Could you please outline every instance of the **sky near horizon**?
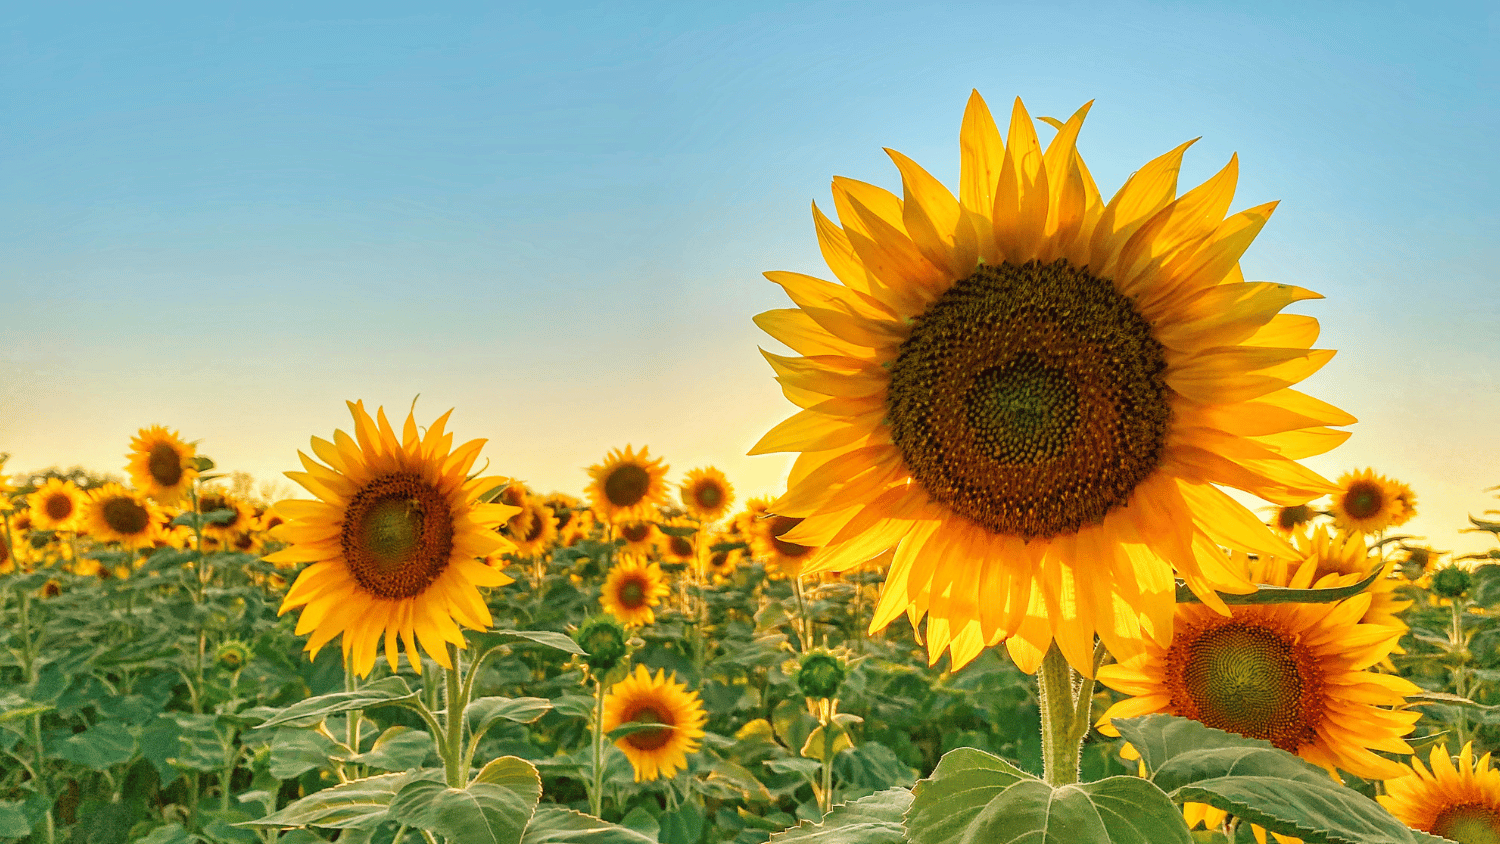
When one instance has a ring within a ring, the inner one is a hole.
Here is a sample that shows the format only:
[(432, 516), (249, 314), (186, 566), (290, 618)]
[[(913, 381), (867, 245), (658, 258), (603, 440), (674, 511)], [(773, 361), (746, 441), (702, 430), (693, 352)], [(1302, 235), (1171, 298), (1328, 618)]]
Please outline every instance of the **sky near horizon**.
[(1292, 307), (1319, 319), (1334, 361), (1298, 387), (1359, 417), (1348, 443), (1306, 463), (1331, 478), (1366, 465), (1412, 485), (1421, 513), (1406, 529), (1444, 550), (1492, 548), (1490, 536), (1458, 533), (1467, 516), (1500, 505), (1485, 489), (1500, 484), (1500, 311), (1494, 139), (1500, 135), (1500, 15), (1491, 4), (1093, 3), (959, 4), (817, 2), (791, 4), (440, 4), (419, 10), (383, 3), (95, 6), (33, 5), (0, 13), (0, 437), (11, 473), (74, 465), (121, 474), (131, 435), (151, 423), (176, 428), (224, 467), (274, 481), (316, 437), (350, 425), (345, 398), (403, 414), (416, 396), (419, 422), (455, 408), (449, 427), (459, 440), (487, 436), (490, 470), (575, 495), (610, 448), (644, 445), (670, 465), (673, 487), (690, 468), (718, 465), (743, 496), (778, 492), (791, 458), (744, 453), (791, 410), (755, 347), (780, 350), (750, 319), (787, 301), (760, 272), (786, 269), (829, 278), (812, 230), (811, 201), (832, 213), (828, 179), (844, 175), (899, 191), (899, 177), (881, 147), (902, 151), (955, 189), (959, 124), (970, 89), (980, 90), (1001, 120), (1018, 94), (1033, 114), (1063, 117), (1094, 100), (1078, 145), (1106, 197), (1140, 164), (1192, 137), (1179, 189), (1199, 184), (1238, 152), (1241, 172), (1234, 210), (1280, 199), (1277, 211), (1241, 263), (1247, 277), (1305, 286), (1327, 297)]

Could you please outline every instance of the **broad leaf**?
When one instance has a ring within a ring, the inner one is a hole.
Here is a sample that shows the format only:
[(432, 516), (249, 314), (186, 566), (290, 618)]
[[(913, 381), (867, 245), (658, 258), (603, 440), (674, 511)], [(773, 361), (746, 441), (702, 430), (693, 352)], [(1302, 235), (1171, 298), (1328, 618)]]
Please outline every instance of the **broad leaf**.
[(353, 692), (338, 692), (305, 699), (282, 710), (279, 714), (260, 725), (261, 729), (286, 725), (303, 727), (315, 725), (331, 714), (414, 700), (418, 697), (418, 692), (410, 690), (403, 678), (393, 676), (383, 678)]
[(519, 844), (536, 806), (535, 801), (505, 786), (476, 781), (461, 789), (448, 787), (439, 782), (417, 781), (406, 785), (390, 803), (390, 817), (398, 822), (443, 836), (452, 844)]
[(962, 840), (976, 842), (1025, 842), (1029, 844), (1191, 844), (1192, 840), (1180, 810), (1158, 789), (1148, 782), (1135, 777), (1119, 776), (1092, 783), (1054, 788), (1039, 780), (1031, 779), (1014, 784), (988, 803), (967, 827)]
[(1005, 790), (1023, 781), (1042, 782), (998, 757), (973, 748), (960, 748), (943, 755), (931, 777), (918, 782), (913, 789), (913, 800), (905, 825), (913, 844), (947, 844), (961, 840), (964, 832), (985, 807)]
[(359, 779), (311, 794), (266, 817), (241, 823), (240, 826), (280, 828), (315, 826), (340, 829), (373, 827), (385, 820), (392, 800), (403, 787), (414, 781), (426, 781), (442, 772), (422, 770), (414, 772), (394, 773)]
[(902, 820), (904, 814), (913, 804), (912, 792), (902, 787), (876, 793), (852, 802), (836, 806), (818, 823), (804, 821), (796, 826), (771, 836), (769, 844), (780, 844), (784, 842), (799, 842), (803, 844), (900, 844), (906, 840)]
[(269, 762), (269, 773), (277, 779), (284, 780), (293, 779), (309, 771), (330, 766), (330, 758), (338, 745), (324, 735), (307, 729), (282, 729), (276, 731), (272, 741)]
[(472, 701), (465, 709), (465, 714), (474, 735), (482, 735), (496, 722), (502, 720), (525, 724), (533, 722), (552, 709), (552, 703), (545, 698), (526, 697), (518, 698), (496, 697), (482, 697)]
[(581, 649), (570, 637), (565, 634), (549, 631), (490, 630), (487, 636), (516, 637), (524, 639), (578, 656), (587, 656), (586, 652)]
[(656, 844), (657, 839), (625, 827), (607, 823), (597, 818), (573, 810), (550, 806), (537, 809), (521, 840), (521, 844)]
[(103, 771), (113, 766), (128, 761), (135, 753), (135, 740), (124, 726), (116, 722), (102, 722), (84, 731), (73, 735), (49, 749), (49, 755), (98, 771)]
[(389, 771), (405, 771), (420, 766), (435, 748), (435, 743), (432, 737), (425, 731), (398, 725), (390, 727), (377, 738), (369, 751), (353, 756), (350, 761)]

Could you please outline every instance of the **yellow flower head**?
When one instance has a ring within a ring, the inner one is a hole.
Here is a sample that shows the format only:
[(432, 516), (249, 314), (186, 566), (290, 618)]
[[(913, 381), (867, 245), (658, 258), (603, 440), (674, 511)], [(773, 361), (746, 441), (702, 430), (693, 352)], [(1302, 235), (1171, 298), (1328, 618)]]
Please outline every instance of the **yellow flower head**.
[(634, 673), (611, 687), (604, 700), (602, 729), (607, 733), (625, 724), (638, 723), (659, 724), (658, 728), (636, 731), (617, 740), (616, 744), (626, 755), (634, 768), (636, 782), (651, 781), (663, 777), (669, 778), (687, 766), (687, 755), (698, 750), (706, 715), (698, 695), (660, 669), (654, 677), (644, 666), (637, 665)]
[(192, 462), (197, 448), (180, 440), (176, 431), (159, 426), (140, 429), (131, 443), (131, 451), (126, 455), (128, 459), (127, 469), (135, 486), (148, 496), (165, 505), (175, 504), (185, 497), (199, 473)]
[(199, 496), (199, 512), (206, 515), (220, 510), (230, 510), (226, 521), (206, 522), (203, 527), (204, 534), (224, 544), (232, 543), (235, 535), (254, 528), (256, 521), (254, 509), (250, 504), (223, 490), (205, 490)]
[(153, 546), (158, 535), (160, 518), (157, 506), (137, 492), (127, 489), (117, 483), (108, 483), (90, 493), (88, 502), (82, 508), (80, 524), (83, 530), (99, 542), (116, 542), (129, 550)]
[(704, 522), (714, 522), (727, 513), (734, 499), (733, 489), (724, 474), (714, 466), (689, 471), (680, 488), (681, 499), (688, 514)]
[(610, 569), (599, 600), (604, 610), (628, 627), (644, 625), (654, 623), (655, 617), (652, 608), (659, 605), (662, 598), (670, 594), (671, 590), (659, 565), (639, 559), (623, 559)]
[(638, 455), (630, 445), (622, 452), (617, 449), (611, 451), (603, 463), (588, 467), (591, 482), (587, 491), (597, 515), (607, 521), (643, 520), (655, 516), (655, 506), (665, 500), (666, 491), (665, 477), (669, 468), (659, 460), (649, 460), (648, 448), (643, 447)]
[(1251, 589), (1219, 548), (1287, 555), (1293, 550), (1218, 486), (1233, 486), (1281, 506), (1305, 503), (1335, 488), (1294, 459), (1325, 452), (1344, 440), (1353, 417), (1288, 387), (1322, 367), (1333, 352), (1309, 348), (1319, 333), (1316, 320), (1279, 311), (1318, 294), (1290, 285), (1243, 281), (1237, 261), (1271, 214), (1272, 203), (1227, 216), (1238, 173), (1235, 159), (1206, 183), (1178, 196), (1176, 180), (1186, 143), (1144, 165), (1106, 203), (1074, 146), (1089, 106), (1064, 121), (1046, 120), (1056, 133), (1044, 148), (1026, 108), (1016, 100), (1005, 140), (977, 92), (963, 117), (958, 196), (905, 156), (890, 152), (903, 180), (900, 195), (849, 178), (833, 180), (837, 225), (813, 208), (818, 240), (836, 283), (790, 272), (767, 273), (796, 306), (759, 315), (757, 325), (802, 356), (766, 355), (787, 397), (802, 409), (763, 437), (751, 453), (799, 452), (785, 494), (769, 508), (779, 516), (803, 520), (779, 538), (819, 550), (803, 571), (845, 571), (895, 550), (874, 624), (877, 629), (904, 612), (927, 621), (929, 656), (949, 651), (956, 667), (1004, 639), (1018, 664), (1033, 672), (1054, 640), (1075, 669), (1091, 674), (1095, 633), (1119, 656), (1171, 638), (1174, 572), (1216, 610), (1228, 612), (1214, 592)]
[[(695, 558), (695, 539), (693, 535), (682, 536), (667, 532), (658, 527), (656, 539), (656, 544), (662, 560), (668, 563), (683, 564), (692, 562)], [(678, 517), (666, 521), (663, 526), (674, 528), (693, 528), (701, 530), (700, 526), (690, 518)]]
[(701, 541), (699, 547), (695, 564), (700, 577), (707, 579), (726, 579), (732, 576), (743, 560), (744, 552), (739, 548), (729, 548), (714, 550), (714, 546), (730, 544), (725, 534), (713, 534)]
[(73, 530), (78, 524), (88, 495), (72, 481), (54, 477), (48, 479), (41, 487), (27, 497), (28, 505), (34, 530)]
[(1367, 468), (1361, 471), (1345, 473), (1338, 480), (1339, 489), (1333, 496), (1331, 511), (1336, 525), (1343, 530), (1376, 533), (1405, 520), (1406, 506), (1401, 497), (1403, 491), (1415, 502), (1409, 488), (1374, 473), (1372, 469)]
[(1410, 768), (1403, 768), (1402, 775), (1385, 783), (1385, 794), (1377, 797), (1378, 801), (1399, 820), (1414, 829), (1461, 842), (1485, 842), (1500, 841), (1500, 772), (1493, 767), (1490, 754), (1486, 753), (1475, 760), (1471, 741), (1462, 748), (1456, 768), (1444, 744), (1434, 744), (1430, 756), (1430, 769), (1414, 756)]
[(505, 534), (515, 547), (510, 553), (518, 557), (536, 557), (549, 551), (557, 540), (556, 520), (552, 509), (531, 496), (523, 498), (520, 511), (507, 522)]
[(615, 525), (615, 536), (624, 542), (619, 548), (618, 555), (621, 559), (647, 557), (656, 547), (656, 543), (659, 533), (655, 524), (647, 521), (625, 521)]
[(795, 578), (803, 574), (803, 567), (818, 549), (814, 547), (785, 539), (804, 519), (780, 515), (768, 514), (748, 524), (749, 545), (753, 558), (762, 563), (773, 577)]
[(344, 657), (361, 677), (372, 670), (383, 637), (387, 661), (395, 670), (401, 642), (414, 670), (422, 670), (417, 645), (442, 667), (451, 667), (446, 646), (466, 647), (459, 625), (481, 630), (489, 627), (493, 618), (478, 590), (514, 582), (480, 560), (492, 551), (510, 545), (494, 530), (516, 512), (512, 506), (480, 503), (481, 496), (505, 482), (501, 477), (468, 477), (485, 440), (475, 439), (453, 449), (453, 436), (444, 430), (451, 410), (421, 433), (412, 414), (398, 436), (380, 408), (373, 420), (361, 403), (349, 402), (355, 436), (335, 430), (333, 442), (312, 437), (312, 450), (326, 465), (299, 454), (306, 471), (285, 473), (318, 499), (280, 501), (273, 509), (287, 521), (272, 534), (290, 546), (265, 558), (274, 564), (310, 563), (299, 574), (281, 605), (280, 613), (303, 607), (295, 633), (310, 636), (306, 648), (312, 655), (341, 633)]

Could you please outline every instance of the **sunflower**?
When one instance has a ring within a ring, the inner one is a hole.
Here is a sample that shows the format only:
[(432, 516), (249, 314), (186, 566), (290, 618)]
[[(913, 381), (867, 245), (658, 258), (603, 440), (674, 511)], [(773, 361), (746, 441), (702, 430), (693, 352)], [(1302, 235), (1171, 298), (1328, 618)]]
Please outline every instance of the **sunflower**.
[(379, 408), (373, 420), (361, 403), (349, 402), (356, 436), (335, 430), (333, 442), (314, 437), (311, 448), (327, 467), (299, 453), (306, 472), (285, 473), (320, 500), (282, 500), (273, 509), (287, 520), (274, 534), (290, 546), (265, 558), (274, 564), (312, 563), (300, 572), (278, 611), (282, 613), (304, 606), (295, 633), (310, 636), (306, 648), (312, 655), (341, 632), (344, 655), (361, 677), (371, 672), (383, 635), (386, 658), (394, 671), (401, 639), (413, 670), (422, 670), (417, 644), (442, 667), (451, 668), (446, 645), (466, 646), (459, 625), (485, 630), (493, 619), (478, 589), (514, 582), (478, 559), (510, 543), (493, 530), (515, 512), (511, 506), (480, 503), (481, 496), (504, 482), (504, 478), (468, 476), (485, 440), (475, 439), (452, 450), (452, 435), (443, 431), (451, 410), (429, 426), (423, 437), (410, 413), (399, 436)]
[(726, 579), (731, 577), (742, 561), (744, 553), (742, 549), (735, 547), (725, 548), (715, 551), (714, 547), (730, 544), (723, 534), (711, 536), (700, 544), (696, 561), (696, 565), (699, 575), (705, 579)]
[(1475, 761), (1471, 741), (1462, 748), (1456, 768), (1443, 743), (1434, 744), (1430, 756), (1430, 769), (1414, 756), (1408, 775), (1385, 783), (1385, 794), (1375, 798), (1397, 819), (1414, 829), (1462, 842), (1500, 842), (1500, 773), (1491, 764), (1491, 756), (1488, 752)]
[[(1293, 540), (1305, 557), (1304, 566), (1312, 566), (1309, 586), (1324, 588), (1347, 585), (1359, 582), (1369, 575), (1373, 560), (1363, 535), (1357, 532), (1334, 534), (1325, 526), (1320, 526), (1309, 535), (1299, 532)], [(1369, 609), (1359, 621), (1369, 624), (1381, 624), (1397, 628), (1403, 632), (1409, 628), (1397, 615), (1411, 605), (1411, 600), (1402, 600), (1396, 590), (1397, 582), (1395, 575), (1397, 565), (1394, 559), (1382, 565), (1380, 576), (1364, 591), (1372, 597)], [(1404, 653), (1399, 647), (1394, 652)]]
[(586, 508), (558, 508), (554, 505), (558, 545), (565, 547), (570, 547), (589, 535), (594, 525), (594, 520), (592, 511)]
[(207, 490), (200, 493), (198, 512), (206, 515), (218, 510), (230, 510), (227, 520), (220, 522), (204, 522), (202, 533), (224, 544), (230, 542), (236, 534), (252, 527), (256, 520), (253, 508), (250, 504), (223, 490)]
[(655, 506), (665, 499), (667, 466), (662, 465), (660, 460), (649, 460), (648, 449), (644, 446), (638, 455), (629, 446), (622, 452), (617, 449), (610, 451), (603, 463), (588, 467), (591, 483), (587, 491), (597, 515), (606, 521), (644, 520), (655, 515)]
[(643, 557), (650, 554), (656, 547), (656, 541), (659, 534), (655, 524), (644, 521), (628, 521), (617, 525), (615, 533), (617, 538), (625, 543), (619, 548), (619, 555), (621, 559)]
[(835, 178), (832, 190), (841, 226), (813, 210), (821, 250), (840, 284), (790, 272), (766, 273), (798, 306), (757, 316), (759, 326), (804, 357), (766, 354), (788, 398), (803, 409), (768, 433), (750, 453), (800, 452), (774, 514), (804, 519), (783, 540), (823, 548), (805, 571), (846, 570), (896, 549), (873, 627), (878, 630), (903, 611), (927, 622), (930, 656), (950, 650), (955, 668), (1004, 638), (1021, 667), (1034, 672), (1054, 639), (1073, 667), (1090, 674), (1095, 633), (1117, 654), (1129, 653), (1140, 639), (1170, 637), (1174, 570), (1212, 608), (1228, 611), (1213, 590), (1244, 592), (1252, 585), (1229, 566), (1219, 546), (1283, 555), (1292, 550), (1216, 484), (1237, 487), (1279, 505), (1301, 504), (1335, 488), (1293, 460), (1329, 450), (1348, 436), (1326, 426), (1350, 424), (1353, 417), (1287, 387), (1322, 367), (1333, 352), (1308, 348), (1318, 333), (1315, 319), (1278, 313), (1288, 304), (1318, 295), (1290, 285), (1245, 282), (1236, 263), (1275, 207), (1271, 203), (1225, 218), (1238, 173), (1235, 159), (1207, 183), (1176, 198), (1176, 179), (1185, 144), (1141, 167), (1106, 204), (1074, 147), (1088, 105), (1070, 117), (1043, 151), (1029, 115), (1017, 99), (1006, 144), (976, 91), (963, 118), (959, 197), (906, 157), (890, 153), (904, 179), (901, 197), (862, 182)]
[(604, 699), (602, 729), (607, 733), (625, 724), (636, 723), (659, 724), (657, 728), (633, 732), (617, 740), (616, 744), (631, 762), (637, 782), (668, 778), (687, 766), (687, 755), (698, 750), (700, 738), (704, 736), (705, 712), (698, 694), (661, 670), (653, 677), (645, 666), (637, 665), (634, 673), (612, 686)]
[(1398, 496), (1402, 489), (1385, 477), (1375, 474), (1371, 468), (1362, 471), (1345, 473), (1338, 480), (1339, 490), (1334, 494), (1330, 510), (1337, 526), (1344, 530), (1377, 533), (1395, 524), (1405, 512), (1405, 505)]
[(704, 522), (716, 521), (727, 513), (734, 497), (732, 487), (723, 473), (714, 467), (690, 470), (680, 488), (681, 499), (688, 514)]
[(48, 479), (41, 487), (27, 497), (29, 510), (32, 515), (34, 530), (73, 530), (78, 522), (82, 508), (89, 495), (72, 481), (54, 477)]
[[(695, 540), (692, 535), (682, 536), (667, 532), (658, 527), (656, 541), (657, 547), (664, 562), (676, 564), (692, 563), (696, 555)], [(688, 528), (699, 529), (699, 525), (689, 518), (677, 517), (667, 521), (664, 526), (674, 528)]]
[(752, 556), (765, 565), (768, 571), (778, 577), (795, 578), (804, 573), (804, 565), (818, 548), (790, 541), (784, 537), (800, 524), (804, 519), (768, 514), (750, 524), (748, 536)]
[(140, 429), (132, 440), (126, 468), (134, 484), (147, 495), (162, 504), (175, 504), (185, 497), (199, 473), (194, 464), (195, 446), (180, 441), (177, 432), (161, 426)]
[[(1101, 731), (1114, 736), (1111, 720), (1159, 712), (1191, 718), (1216, 728), (1272, 743), (1334, 773), (1337, 768), (1372, 780), (1400, 776), (1403, 767), (1372, 752), (1411, 753), (1402, 737), (1410, 732), (1420, 713), (1399, 709), (1406, 697), (1421, 690), (1403, 678), (1366, 670), (1387, 657), (1403, 631), (1387, 625), (1362, 622), (1372, 598), (1366, 592), (1336, 603), (1239, 605), (1227, 617), (1202, 604), (1177, 604), (1173, 638), (1163, 646), (1149, 641), (1142, 653), (1099, 670), (1100, 682), (1131, 697), (1114, 704), (1099, 721)], [(1249, 574), (1253, 580), (1275, 586), (1308, 587), (1314, 567), (1287, 560), (1253, 561)]]
[[(519, 557), (535, 557), (548, 552), (557, 539), (557, 533), (555, 517), (551, 508), (528, 496), (524, 501), (521, 511), (508, 522), (507, 536), (516, 547), (511, 553)], [(514, 528), (517, 523), (524, 525), (520, 529)]]
[(1404, 525), (1417, 514), (1416, 508), (1417, 498), (1410, 486), (1403, 482), (1393, 479), (1387, 479), (1394, 491), (1394, 497), (1401, 504), (1402, 510), (1400, 514), (1393, 519), (1391, 523), (1392, 527)]
[(138, 493), (112, 482), (90, 492), (88, 501), (81, 509), (81, 526), (96, 540), (102, 542), (118, 542), (127, 550), (153, 546), (158, 535), (160, 518), (157, 506)]
[(654, 623), (655, 617), (652, 608), (660, 604), (661, 599), (670, 594), (671, 590), (658, 563), (636, 559), (625, 559), (615, 564), (610, 570), (599, 599), (603, 609), (618, 619), (622, 624), (632, 627)]
[(1289, 536), (1301, 526), (1310, 523), (1317, 512), (1310, 506), (1305, 504), (1284, 506), (1276, 508), (1276, 513), (1270, 526), (1283, 536)]

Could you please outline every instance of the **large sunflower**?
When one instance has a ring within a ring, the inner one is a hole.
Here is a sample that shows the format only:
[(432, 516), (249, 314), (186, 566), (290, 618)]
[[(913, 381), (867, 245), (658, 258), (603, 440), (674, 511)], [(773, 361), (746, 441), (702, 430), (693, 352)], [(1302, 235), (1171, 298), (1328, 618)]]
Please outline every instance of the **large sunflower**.
[(650, 460), (646, 446), (637, 455), (630, 445), (622, 452), (617, 449), (611, 451), (602, 463), (589, 467), (588, 472), (591, 479), (587, 492), (599, 517), (608, 522), (649, 519), (655, 515), (655, 506), (665, 499), (666, 489), (665, 479), (668, 469), (660, 460)]
[[(1100, 720), (1101, 730), (1113, 734), (1110, 720), (1160, 712), (1191, 718), (1221, 730), (1268, 741), (1334, 773), (1337, 768), (1371, 780), (1402, 775), (1402, 766), (1373, 752), (1411, 753), (1402, 737), (1410, 732), (1420, 713), (1397, 708), (1420, 689), (1403, 678), (1366, 670), (1389, 656), (1403, 630), (1391, 626), (1362, 622), (1372, 598), (1364, 593), (1337, 603), (1234, 606), (1227, 617), (1201, 604), (1178, 604), (1172, 639), (1164, 645), (1148, 642), (1143, 653), (1099, 670), (1100, 682), (1131, 697), (1114, 704)], [(1314, 566), (1293, 561), (1268, 560), (1252, 563), (1249, 574), (1255, 581), (1275, 586), (1308, 587)]]
[(617, 563), (610, 569), (599, 599), (603, 609), (627, 626), (639, 626), (654, 623), (655, 617), (652, 608), (660, 604), (660, 600), (672, 592), (659, 565), (639, 559), (626, 559)]
[(195, 446), (182, 442), (175, 431), (159, 426), (139, 429), (137, 436), (132, 439), (128, 460), (127, 469), (135, 486), (161, 504), (175, 504), (186, 496), (194, 480), (199, 474), (193, 462), (196, 451)]
[(80, 524), (87, 533), (99, 542), (116, 542), (129, 550), (152, 546), (158, 534), (160, 517), (156, 505), (135, 491), (129, 490), (117, 483), (109, 483), (90, 492), (88, 501), (81, 509)]
[(40, 530), (73, 530), (77, 525), (84, 505), (89, 496), (72, 481), (54, 477), (48, 479), (41, 487), (27, 497), (34, 528)]
[(422, 437), (411, 414), (398, 436), (380, 408), (373, 420), (361, 403), (350, 403), (355, 437), (337, 429), (332, 442), (312, 437), (312, 450), (327, 466), (299, 453), (306, 472), (285, 473), (320, 500), (284, 500), (275, 505), (276, 512), (288, 520), (273, 535), (290, 546), (265, 558), (275, 564), (308, 562), (288, 592), (279, 613), (305, 606), (295, 630), (298, 635), (311, 634), (306, 648), (312, 655), (341, 632), (343, 653), (362, 677), (372, 670), (383, 635), (386, 656), (393, 670), (398, 666), (398, 636), (415, 671), (422, 670), (417, 644), (441, 666), (451, 667), (446, 645), (466, 646), (459, 626), (486, 629), (493, 619), (478, 589), (514, 582), (479, 560), (491, 551), (510, 544), (493, 530), (515, 512), (508, 505), (479, 503), (482, 495), (504, 482), (504, 478), (468, 476), (485, 440), (472, 440), (452, 450), (452, 435), (443, 431), (451, 411), (434, 422)]
[(656, 780), (660, 777), (670, 778), (687, 765), (687, 755), (698, 750), (706, 718), (699, 696), (661, 670), (653, 677), (645, 666), (637, 665), (634, 674), (615, 684), (605, 696), (602, 729), (607, 733), (625, 724), (642, 723), (659, 724), (657, 728), (636, 731), (618, 739), (615, 744), (626, 754), (634, 769), (636, 782)]
[(1471, 742), (1464, 745), (1455, 766), (1444, 743), (1433, 745), (1430, 756), (1430, 769), (1414, 756), (1409, 775), (1385, 783), (1385, 794), (1376, 797), (1398, 820), (1415, 829), (1461, 842), (1500, 842), (1500, 772), (1491, 765), (1491, 756), (1488, 752), (1475, 761)]
[(1361, 471), (1345, 473), (1338, 479), (1339, 488), (1333, 496), (1330, 511), (1338, 527), (1347, 531), (1376, 533), (1405, 520), (1406, 504), (1400, 497), (1403, 487), (1367, 468)]
[(757, 324), (803, 357), (766, 354), (788, 398), (804, 409), (770, 431), (750, 452), (801, 451), (773, 513), (803, 519), (783, 540), (823, 548), (806, 571), (846, 570), (895, 549), (875, 629), (903, 612), (927, 618), (930, 655), (950, 649), (955, 667), (1004, 638), (1020, 666), (1032, 672), (1053, 640), (1074, 667), (1090, 673), (1095, 633), (1117, 654), (1131, 652), (1144, 634), (1165, 642), (1170, 635), (1174, 569), (1211, 607), (1226, 611), (1212, 590), (1247, 591), (1252, 586), (1228, 564), (1219, 546), (1284, 555), (1292, 550), (1216, 484), (1238, 487), (1280, 505), (1300, 504), (1334, 489), (1329, 482), (1293, 461), (1342, 443), (1353, 417), (1287, 387), (1326, 364), (1333, 352), (1309, 349), (1318, 331), (1315, 319), (1278, 313), (1287, 304), (1318, 295), (1290, 285), (1244, 281), (1236, 263), (1275, 207), (1270, 203), (1225, 218), (1238, 173), (1235, 159), (1205, 184), (1177, 197), (1176, 179), (1185, 144), (1141, 167), (1106, 204), (1074, 146), (1087, 106), (1062, 123), (1044, 151), (1021, 101), (1016, 100), (1005, 144), (977, 91), (962, 121), (959, 196), (899, 153), (890, 153), (903, 177), (902, 196), (850, 179), (833, 180), (838, 226), (813, 209), (819, 244), (839, 284), (789, 272), (767, 273), (798, 307), (760, 314)]
[(689, 471), (680, 488), (681, 499), (688, 514), (704, 522), (716, 521), (727, 513), (734, 498), (732, 487), (723, 473), (713, 466)]

